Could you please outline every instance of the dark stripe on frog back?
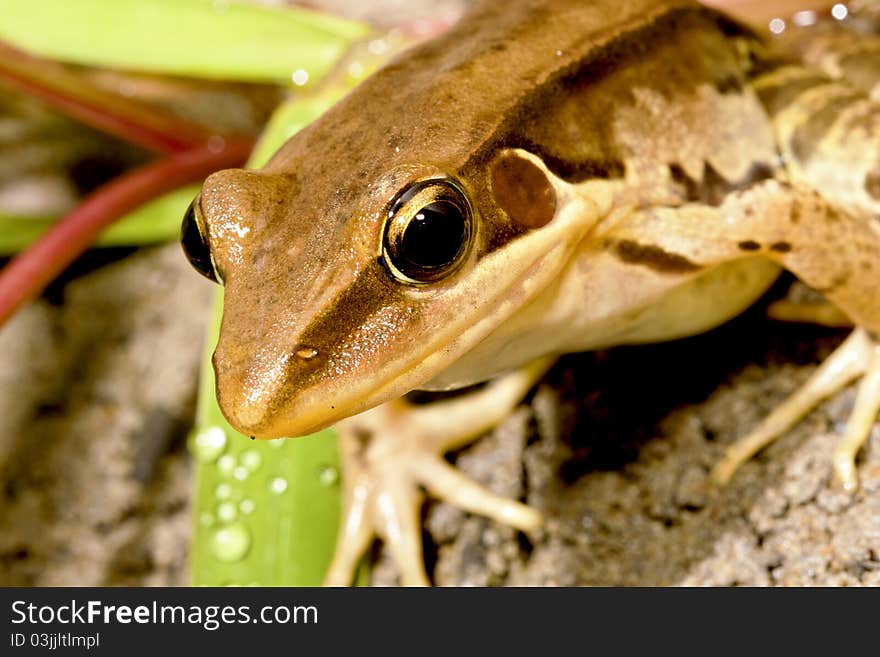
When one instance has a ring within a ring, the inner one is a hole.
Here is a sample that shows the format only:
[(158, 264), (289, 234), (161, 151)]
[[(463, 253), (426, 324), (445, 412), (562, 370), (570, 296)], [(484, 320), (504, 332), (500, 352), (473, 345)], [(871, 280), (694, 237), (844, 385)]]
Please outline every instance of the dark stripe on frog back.
[(677, 190), (683, 197), (685, 201), (696, 202), (715, 207), (719, 206), (730, 193), (746, 189), (758, 182), (774, 177), (775, 173), (770, 165), (760, 162), (753, 162), (746, 173), (739, 181), (727, 181), (710, 163), (705, 162), (703, 175), (700, 180), (695, 180), (689, 176), (679, 164), (669, 165), (670, 177), (681, 188)]
[[(611, 42), (588, 52), (577, 62), (559, 68), (543, 83), (524, 96), (518, 107), (475, 152), (465, 168), (477, 167), (489, 161), (497, 148), (522, 148), (539, 156), (553, 173), (571, 184), (597, 178), (620, 178), (624, 175), (626, 155), (613, 131), (614, 104), (624, 102), (629, 91), (622, 89), (616, 98), (594, 91), (601, 82), (610, 80), (613, 85), (615, 75), (651, 57), (657, 43), (664, 43), (670, 33), (679, 37), (691, 30), (716, 31), (719, 35), (758, 38), (746, 29), (720, 15), (700, 7), (686, 7), (669, 10), (652, 21), (619, 35)], [(710, 84), (721, 94), (741, 93), (743, 89), (741, 72), (729, 70), (718, 71), (715, 76), (681, 75), (670, 80), (660, 77), (645, 85), (669, 98), (685, 87), (692, 90), (700, 84)], [(577, 97), (580, 110), (565, 116), (565, 101)], [(586, 140), (559, 139), (558, 135), (567, 131), (587, 135)]]

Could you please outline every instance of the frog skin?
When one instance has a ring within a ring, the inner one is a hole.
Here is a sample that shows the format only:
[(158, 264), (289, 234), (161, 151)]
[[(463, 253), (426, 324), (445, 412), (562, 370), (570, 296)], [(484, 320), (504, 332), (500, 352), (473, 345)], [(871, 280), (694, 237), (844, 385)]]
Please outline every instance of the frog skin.
[[(209, 177), (184, 220), (184, 245), (197, 268), (225, 285), (223, 320), (214, 359), (219, 405), (234, 428), (259, 439), (303, 435), (337, 423), (344, 470), (344, 516), (328, 584), (346, 584), (374, 534), (387, 541), (405, 584), (426, 584), (418, 516), (422, 488), (459, 506), (528, 531), (542, 523), (539, 511), (496, 496), (466, 479), (443, 459), (443, 453), (475, 438), (505, 417), (559, 354), (678, 338), (711, 329), (749, 307), (785, 269), (822, 293), (856, 328), (802, 388), (730, 450), (711, 476), (725, 482), (738, 465), (797, 422), (822, 399), (858, 380), (857, 402), (833, 456), (837, 480), (850, 491), (858, 485), (855, 458), (880, 408), (880, 305), (875, 294), (880, 274), (880, 108), (866, 93), (880, 75), (858, 85), (797, 62), (724, 15), (685, 0), (521, 0), (480, 5), (442, 36), (412, 49), (372, 76), (312, 125), (297, 134), (260, 171), (226, 170)], [(497, 377), (487, 387), (440, 404), (412, 408), (400, 397), (412, 389), (450, 389)]]

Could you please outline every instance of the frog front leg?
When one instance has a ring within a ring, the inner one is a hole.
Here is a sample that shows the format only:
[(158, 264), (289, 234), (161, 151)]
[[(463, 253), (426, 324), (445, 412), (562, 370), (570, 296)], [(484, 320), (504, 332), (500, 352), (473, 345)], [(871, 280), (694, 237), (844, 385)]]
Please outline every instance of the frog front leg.
[(497, 496), (465, 477), (445, 461), (444, 454), (467, 444), (502, 420), (546, 371), (552, 361), (545, 359), (496, 380), (479, 390), (448, 401), (415, 406), (398, 399), (346, 420), (339, 424), (344, 491), (342, 516), (334, 558), (325, 578), (326, 586), (345, 586), (350, 584), (360, 558), (376, 535), (385, 541), (399, 569), (403, 586), (421, 586), (429, 584), (423, 560), (419, 514), (424, 488), (432, 495), (468, 511), (481, 514), (524, 531), (536, 530), (543, 520), (540, 513), (524, 504)]
[(728, 196), (720, 206), (690, 205), (635, 211), (613, 225), (604, 236), (608, 244), (650, 244), (652, 253), (662, 253), (693, 265), (695, 271), (735, 259), (761, 257), (773, 260), (822, 293), (851, 318), (857, 329), (800, 390), (787, 400), (747, 436), (732, 446), (712, 474), (717, 482), (726, 482), (741, 463), (785, 432), (825, 398), (834, 394), (855, 379), (860, 379), (856, 402), (843, 436), (836, 446), (833, 461), (835, 476), (845, 489), (854, 490), (858, 483), (855, 465), (856, 454), (867, 438), (880, 406), (880, 304), (875, 293), (880, 285), (880, 225), (869, 216), (839, 211), (814, 191), (772, 180)]

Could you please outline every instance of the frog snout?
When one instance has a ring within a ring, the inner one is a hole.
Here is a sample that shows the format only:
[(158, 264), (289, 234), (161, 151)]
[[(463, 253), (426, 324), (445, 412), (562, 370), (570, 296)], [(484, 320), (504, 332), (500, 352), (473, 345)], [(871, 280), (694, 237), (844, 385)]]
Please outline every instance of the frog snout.
[(228, 346), (221, 342), (215, 352), (214, 359), (218, 402), (225, 417), (236, 430), (246, 435), (261, 439), (303, 435), (324, 427), (316, 418), (327, 412), (323, 407), (326, 395), (322, 394), (318, 382), (322, 377), (322, 365), (327, 362), (318, 348), (298, 344), (287, 354), (280, 356), (264, 353), (248, 356), (234, 344)]

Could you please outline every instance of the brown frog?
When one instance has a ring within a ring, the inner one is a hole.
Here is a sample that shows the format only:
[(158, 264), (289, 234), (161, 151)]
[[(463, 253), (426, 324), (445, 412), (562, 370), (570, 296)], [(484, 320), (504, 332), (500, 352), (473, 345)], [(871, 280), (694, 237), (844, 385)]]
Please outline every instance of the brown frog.
[[(345, 475), (345, 515), (328, 584), (347, 584), (360, 555), (376, 532), (388, 542), (406, 584), (426, 584), (417, 514), (423, 488), (460, 506), (527, 530), (541, 524), (538, 511), (488, 493), (456, 471), (442, 456), (499, 422), (560, 353), (679, 338), (715, 327), (750, 306), (786, 268), (834, 304), (812, 314), (824, 321), (848, 319), (856, 329), (807, 383), (729, 451), (712, 476), (725, 482), (739, 464), (791, 427), (822, 399), (858, 379), (857, 402), (833, 455), (837, 479), (848, 490), (857, 487), (855, 460), (880, 408), (880, 222), (880, 107), (868, 94), (880, 78), (880, 66), (864, 66), (854, 81), (802, 63), (724, 15), (685, 0), (521, 0), (481, 4), (445, 34), (398, 57), (288, 143), (259, 171), (230, 170), (211, 175), (184, 221), (184, 244), (196, 268), (225, 285), (224, 316), (214, 360), (219, 404), (234, 428), (258, 438), (302, 435), (339, 422)], [(451, 389), (498, 376), (488, 387), (436, 406), (409, 408), (400, 397), (414, 388)]]

